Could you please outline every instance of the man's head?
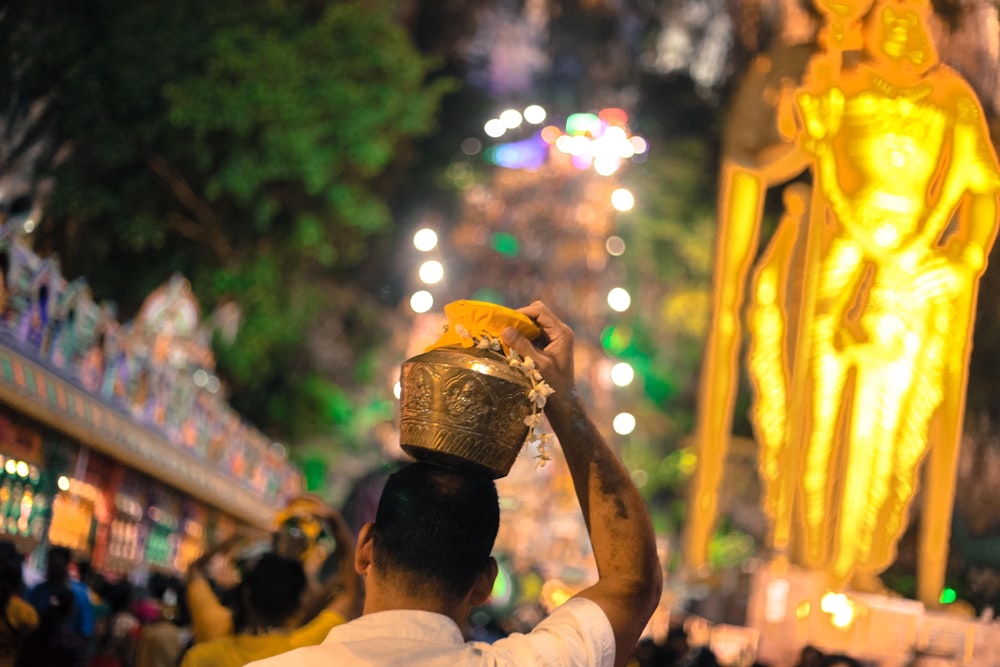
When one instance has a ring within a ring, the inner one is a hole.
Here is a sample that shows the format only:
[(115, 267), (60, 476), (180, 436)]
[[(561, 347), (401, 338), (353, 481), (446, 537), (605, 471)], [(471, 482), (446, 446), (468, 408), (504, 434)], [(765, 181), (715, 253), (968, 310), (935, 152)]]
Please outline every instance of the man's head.
[(252, 625), (270, 627), (279, 627), (284, 625), (299, 608), (302, 595), (306, 588), (307, 581), (303, 565), (299, 560), (283, 557), (273, 553), (265, 553), (247, 573), (241, 583), (241, 606), (245, 605), (246, 615), (240, 618), (238, 625)]
[(499, 509), (497, 492), (493, 479), (422, 463), (415, 463), (402, 468), (388, 478), (381, 497), (372, 529), (373, 564), (382, 575), (391, 578), (411, 596), (435, 595), (457, 601), (464, 597), (492, 562), (490, 556), (499, 526)]
[(59, 546), (50, 548), (47, 558), (46, 565), (46, 579), (51, 586), (60, 586), (65, 584), (69, 579), (69, 568), (72, 561), (71, 551), (67, 548)]

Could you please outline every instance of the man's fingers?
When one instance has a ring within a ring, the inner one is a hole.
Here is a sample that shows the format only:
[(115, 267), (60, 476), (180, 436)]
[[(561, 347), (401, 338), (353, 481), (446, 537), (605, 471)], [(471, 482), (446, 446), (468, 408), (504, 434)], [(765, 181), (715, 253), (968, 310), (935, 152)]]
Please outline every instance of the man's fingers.
[(513, 327), (506, 327), (502, 333), (503, 342), (516, 352), (522, 356), (529, 356), (535, 353), (537, 350), (530, 341)]

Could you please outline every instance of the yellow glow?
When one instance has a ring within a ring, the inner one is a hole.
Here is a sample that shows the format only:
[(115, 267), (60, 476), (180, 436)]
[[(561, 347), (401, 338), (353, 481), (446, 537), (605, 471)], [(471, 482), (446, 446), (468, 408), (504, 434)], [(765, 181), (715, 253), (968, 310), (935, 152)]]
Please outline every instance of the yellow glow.
[(811, 605), (809, 601), (805, 601), (796, 606), (796, 618), (800, 620), (804, 620), (810, 615), (811, 611)]
[(29, 473), (29, 467), (27, 463), (23, 461), (18, 461), (16, 465), (16, 472), (18, 476), (23, 477), (27, 477)]
[(849, 627), (853, 621), (855, 616), (854, 604), (843, 594), (839, 594), (828, 592), (821, 598), (821, 611), (831, 615), (831, 623), (836, 627), (840, 629), (845, 629)]
[[(998, 230), (1000, 173), (981, 107), (970, 86), (950, 69), (940, 66), (926, 21), (930, 3), (890, 0), (836, 3), (816, 1), (827, 22), (822, 34), (823, 49), (812, 58), (802, 86), (781, 95), (777, 118), (783, 139), (751, 156), (723, 156), (712, 321), (703, 362), (695, 439), (699, 461), (691, 486), (692, 506), (699, 509), (686, 525), (685, 556), (692, 570), (706, 564), (737, 386), (744, 290), (748, 296), (748, 367), (754, 394), (751, 415), (759, 448), (763, 508), (772, 525), (768, 546), (794, 564), (827, 573), (833, 589), (870, 582), (894, 560), (897, 540), (904, 531), (923, 458), (929, 452), (921, 544), (920, 599), (934, 605), (943, 584), (958, 448), (961, 439), (970, 342), (979, 282)], [(784, 184), (785, 214), (746, 287), (757, 247), (766, 190)], [(824, 598), (823, 607), (836, 627), (849, 627), (856, 611), (847, 598)], [(786, 185), (808, 168), (814, 186)], [(841, 57), (845, 48), (866, 54), (853, 65)]]
[(70, 480), (65, 476), (60, 476), (57, 481), (57, 485), (60, 490), (64, 491), (68, 491), (70, 487)]
[(7, 459), (7, 460), (4, 466), (6, 473), (11, 475), (16, 474), (17, 468), (17, 461), (13, 459)]

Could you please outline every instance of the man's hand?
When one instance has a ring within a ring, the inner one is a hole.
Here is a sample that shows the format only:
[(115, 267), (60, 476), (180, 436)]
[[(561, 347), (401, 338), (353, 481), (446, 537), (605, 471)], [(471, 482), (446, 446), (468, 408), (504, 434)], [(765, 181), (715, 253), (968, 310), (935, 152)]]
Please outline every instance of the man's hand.
[(574, 360), (573, 355), (574, 334), (567, 325), (557, 318), (544, 303), (538, 301), (518, 310), (532, 319), (542, 328), (541, 347), (534, 344), (514, 328), (509, 327), (503, 331), (503, 342), (523, 357), (531, 357), (545, 381), (555, 390), (555, 396), (568, 397), (575, 394)]
[(546, 403), (545, 412), (564, 452), (591, 541), (599, 575), (599, 581), (577, 595), (595, 602), (607, 617), (615, 635), (617, 667), (625, 664), (660, 598), (662, 584), (653, 531), (645, 505), (627, 471), (587, 416), (575, 390), (572, 330), (539, 301), (519, 310), (532, 318), (541, 326), (543, 332), (538, 347), (511, 328), (503, 332), (503, 341), (522, 356), (531, 356), (544, 380), (556, 391)]

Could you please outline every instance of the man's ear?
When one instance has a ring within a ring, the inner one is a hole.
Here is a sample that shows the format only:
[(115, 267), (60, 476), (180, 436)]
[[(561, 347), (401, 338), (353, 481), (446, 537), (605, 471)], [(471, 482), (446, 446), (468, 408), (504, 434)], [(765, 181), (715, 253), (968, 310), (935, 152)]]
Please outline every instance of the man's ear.
[(358, 535), (355, 551), (355, 570), (359, 575), (366, 576), (373, 562), (373, 523), (367, 522), (362, 527)]
[(495, 580), (498, 573), (498, 565), (496, 560), (491, 556), (486, 566), (477, 578), (470, 595), (470, 600), (473, 606), (479, 606), (485, 603), (489, 598), (492, 592)]

